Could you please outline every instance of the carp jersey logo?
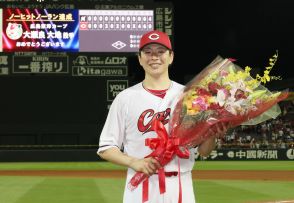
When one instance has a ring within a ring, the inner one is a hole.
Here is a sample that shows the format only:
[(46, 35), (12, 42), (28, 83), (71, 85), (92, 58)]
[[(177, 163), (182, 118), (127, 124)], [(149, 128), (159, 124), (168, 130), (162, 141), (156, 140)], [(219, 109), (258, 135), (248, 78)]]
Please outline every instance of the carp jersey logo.
[(164, 111), (155, 113), (153, 109), (148, 109), (143, 112), (140, 116), (138, 120), (137, 127), (138, 125), (138, 130), (144, 134), (151, 131), (154, 131), (152, 124), (152, 122), (156, 119), (162, 122), (163, 124), (164, 125), (169, 122), (169, 119), (171, 110), (172, 109), (168, 108)]

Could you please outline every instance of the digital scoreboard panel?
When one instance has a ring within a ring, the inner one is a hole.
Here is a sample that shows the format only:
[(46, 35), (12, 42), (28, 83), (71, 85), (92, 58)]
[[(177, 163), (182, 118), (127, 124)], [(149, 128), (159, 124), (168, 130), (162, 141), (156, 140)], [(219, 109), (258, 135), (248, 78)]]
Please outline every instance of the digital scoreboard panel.
[(15, 51), (65, 51), (74, 52), (79, 50), (79, 35), (78, 9), (3, 9), (2, 20), (3, 18), (2, 35), (2, 48), (4, 52)]
[(79, 10), (79, 23), (80, 27), (79, 31), (80, 39), (80, 51), (93, 52), (135, 52), (138, 50), (139, 44), (140, 39), (143, 34), (154, 29), (154, 10)]
[(139, 41), (142, 35), (147, 32), (155, 29), (163, 31), (167, 33), (173, 41), (173, 14), (171, 5), (152, 4), (142, 5), (131, 4), (127, 5), (93, 5), (94, 9), (82, 9), (75, 5), (68, 6), (60, 4), (58, 7), (53, 4), (48, 8), (40, 6), (36, 8), (32, 5), (28, 4), (22, 5), (12, 4), (6, 4), (6, 7), (1, 6), (0, 13), (1, 18), (0, 27), (0, 52), (35, 51), (94, 52), (109, 52), (134, 53), (138, 52)]

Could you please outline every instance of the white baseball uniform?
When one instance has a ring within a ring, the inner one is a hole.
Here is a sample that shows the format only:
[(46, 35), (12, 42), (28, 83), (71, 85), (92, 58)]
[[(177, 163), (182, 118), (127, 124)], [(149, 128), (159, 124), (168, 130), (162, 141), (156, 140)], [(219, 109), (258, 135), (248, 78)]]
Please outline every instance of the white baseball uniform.
[[(160, 119), (168, 132), (168, 123), (172, 111), (177, 101), (177, 97), (183, 90), (184, 86), (172, 81), (171, 85), (163, 99), (157, 96), (156, 96), (144, 89), (142, 82), (135, 85), (124, 90), (117, 95), (112, 104), (100, 137), (98, 153), (112, 147), (117, 147), (120, 149), (123, 147), (125, 153), (130, 156), (138, 158), (143, 158), (151, 153), (153, 151), (147, 146), (145, 146), (145, 138), (154, 138), (158, 135), (151, 129), (151, 121), (156, 118)], [(154, 174), (149, 179), (149, 203), (169, 203), (178, 202), (178, 193), (179, 185), (178, 176), (166, 177), (166, 192), (160, 196), (159, 192), (158, 181), (158, 175)], [(183, 193), (182, 197), (184, 203), (195, 203), (191, 173), (195, 161), (194, 150), (191, 150), (189, 159), (180, 159), (180, 169), (182, 189)], [(138, 203), (142, 202), (142, 183), (135, 190), (131, 191), (126, 187), (129, 181), (136, 172), (129, 168), (128, 171), (124, 196), (124, 203)], [(178, 171), (178, 156), (163, 168), (167, 172)]]

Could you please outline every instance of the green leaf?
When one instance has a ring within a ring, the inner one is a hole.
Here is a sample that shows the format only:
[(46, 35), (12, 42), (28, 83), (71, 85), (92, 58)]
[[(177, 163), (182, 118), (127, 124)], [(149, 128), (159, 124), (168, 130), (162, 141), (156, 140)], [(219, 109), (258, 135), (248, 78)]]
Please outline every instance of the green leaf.
[(255, 91), (251, 94), (249, 96), (250, 99), (255, 99), (260, 97), (266, 93), (266, 90), (257, 90)]

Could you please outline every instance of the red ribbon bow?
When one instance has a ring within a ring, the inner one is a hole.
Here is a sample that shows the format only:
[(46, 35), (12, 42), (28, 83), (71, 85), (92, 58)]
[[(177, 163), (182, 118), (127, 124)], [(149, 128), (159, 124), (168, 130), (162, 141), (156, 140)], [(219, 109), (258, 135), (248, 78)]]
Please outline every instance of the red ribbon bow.
[[(150, 147), (154, 151), (145, 158), (152, 157), (158, 160), (161, 165), (164, 166), (172, 160), (175, 155), (179, 156), (177, 157), (188, 159), (190, 154), (188, 149), (180, 146), (181, 142), (180, 138), (173, 137), (169, 137), (167, 132), (164, 126), (160, 121), (155, 119), (152, 124), (154, 130), (158, 136), (157, 138), (147, 138), (145, 141), (145, 145)], [(133, 189), (137, 187), (139, 183), (143, 181), (143, 202), (148, 201), (148, 176), (138, 171), (132, 178), (129, 184), (129, 188)], [(165, 173), (163, 167), (158, 170), (159, 184), (160, 194), (164, 194), (166, 190), (165, 185)], [(182, 202), (181, 188), (180, 173), (179, 167), (178, 166), (179, 188), (180, 186), (179, 195), (179, 203)], [(179, 161), (178, 164), (179, 165)]]
[(157, 159), (163, 167), (165, 165), (172, 160), (173, 156), (176, 155), (181, 158), (185, 158), (185, 159), (189, 158), (189, 151), (188, 149), (183, 147), (181, 151), (180, 146), (180, 138), (173, 137), (169, 137), (167, 132), (164, 126), (160, 121), (155, 119), (152, 124), (153, 124), (153, 128), (156, 133), (157, 133), (158, 137), (156, 138), (147, 138), (145, 141), (145, 145), (147, 146), (154, 151), (146, 157), (153, 157)]

